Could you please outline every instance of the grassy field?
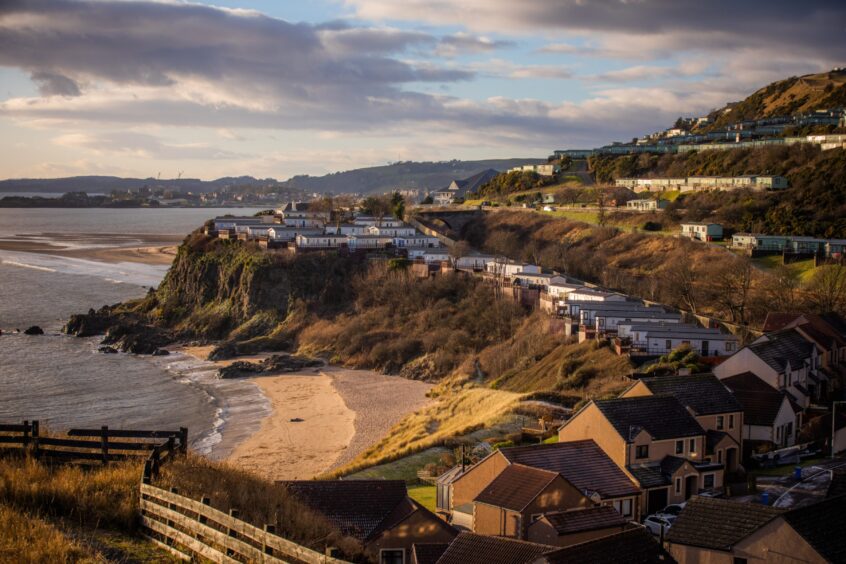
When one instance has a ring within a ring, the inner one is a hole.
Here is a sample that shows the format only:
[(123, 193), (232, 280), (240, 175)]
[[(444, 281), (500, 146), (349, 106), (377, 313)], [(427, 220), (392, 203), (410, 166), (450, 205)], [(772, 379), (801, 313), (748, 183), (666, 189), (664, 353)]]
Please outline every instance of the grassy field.
[(564, 218), (576, 221), (580, 221), (593, 224), (596, 224), (598, 220), (598, 212), (592, 211), (566, 210), (558, 209), (551, 212), (541, 212), (554, 217)]
[(409, 496), (429, 510), (433, 512), (436, 510), (436, 486), (426, 485), (421, 485), (419, 486), (413, 486), (408, 488)]
[(380, 479), (403, 480), (409, 483), (414, 483), (418, 482), (417, 472), (429, 463), (437, 463), (443, 455), (452, 452), (446, 447), (434, 447), (391, 462), (371, 467), (349, 475), (349, 478), (358, 479)]
[[(813, 276), (815, 269), (815, 264), (813, 259), (809, 259), (789, 264), (786, 266), (799, 277), (800, 281), (807, 282)], [(753, 259), (753, 263), (764, 271), (772, 271), (779, 267), (783, 264), (781, 255), (771, 255)]]

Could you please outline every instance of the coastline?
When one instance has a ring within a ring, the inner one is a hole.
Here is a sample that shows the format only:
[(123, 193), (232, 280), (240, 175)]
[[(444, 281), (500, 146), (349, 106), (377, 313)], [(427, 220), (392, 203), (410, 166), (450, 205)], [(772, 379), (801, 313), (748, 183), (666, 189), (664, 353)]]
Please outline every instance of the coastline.
[(122, 247), (120, 238), (106, 236), (95, 245), (86, 240), (72, 239), (56, 239), (57, 243), (49, 243), (42, 240), (20, 239), (13, 240), (5, 239), (0, 241), (0, 251), (38, 254), (86, 260), (111, 264), (127, 262), (151, 265), (171, 265), (176, 255), (176, 249), (179, 242), (170, 237), (144, 239), (139, 246), (137, 237), (132, 240), (136, 245)]
[[(355, 370), (334, 366), (278, 375), (265, 375), (242, 379), (256, 385), (270, 404), (270, 409), (257, 430), (236, 445), (226, 459), (236, 465), (272, 480), (311, 479), (347, 463), (386, 435), (392, 427), (407, 415), (422, 408), (430, 401), (426, 395), (432, 384), (385, 375), (366, 370)], [(178, 351), (205, 362), (211, 347), (184, 347)], [(267, 357), (270, 353), (214, 362), (220, 368), (238, 360), (255, 361)]]

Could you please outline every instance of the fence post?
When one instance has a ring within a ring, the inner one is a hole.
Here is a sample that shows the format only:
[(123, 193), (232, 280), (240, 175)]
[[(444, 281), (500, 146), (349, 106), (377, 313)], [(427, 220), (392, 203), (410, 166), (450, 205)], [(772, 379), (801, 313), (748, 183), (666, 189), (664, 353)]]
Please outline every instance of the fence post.
[(101, 428), (102, 434), (101, 438), (102, 458), (103, 465), (106, 465), (108, 462), (108, 426), (102, 426)]
[[(202, 496), (200, 501), (204, 505), (209, 506), (211, 505), (211, 501), (209, 497), (207, 496)], [(198, 521), (202, 524), (206, 524), (207, 520), (206, 516), (202, 514), (198, 514)]]
[(151, 484), (152, 476), (152, 461), (149, 457), (145, 462), (142, 477), (142, 483), (147, 484)]
[(273, 548), (267, 544), (267, 535), (276, 535), (276, 526), (272, 524), (264, 524), (264, 530), (265, 534), (262, 540), (262, 549), (264, 554), (269, 555), (273, 555)]
[(188, 427), (180, 427), (180, 451), (183, 455), (187, 454), (188, 444)]
[[(234, 519), (238, 519), (240, 514), (239, 509), (230, 509), (229, 516)], [(237, 531), (229, 527), (227, 531), (228, 536), (233, 538), (237, 538)], [(235, 555), (235, 551), (232, 549), (227, 549), (226, 552), (227, 556), (231, 556)]]
[(39, 458), (40, 453), (39, 450), (39, 432), (40, 434), (39, 421), (35, 419), (32, 423), (33, 453), (36, 459)]
[(29, 435), (30, 425), (28, 420), (24, 420), (23, 423), (24, 430), (23, 431), (23, 448), (26, 449), (29, 444)]

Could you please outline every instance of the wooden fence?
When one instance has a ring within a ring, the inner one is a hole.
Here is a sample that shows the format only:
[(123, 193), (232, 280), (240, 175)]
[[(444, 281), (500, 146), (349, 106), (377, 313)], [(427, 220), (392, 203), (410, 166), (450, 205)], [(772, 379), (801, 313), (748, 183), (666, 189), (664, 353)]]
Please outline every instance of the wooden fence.
[(147, 530), (146, 536), (156, 544), (183, 559), (188, 560), (198, 556), (216, 563), (258, 562), (263, 563), (278, 563), (291, 562), (313, 564), (342, 564), (342, 561), (289, 541), (277, 535), (273, 525), (265, 525), (263, 529), (240, 520), (236, 509), (232, 509), (227, 513), (210, 507), (210, 498), (204, 497), (198, 501), (179, 495), (175, 488), (169, 491), (142, 482), (140, 499), (142, 524)]
[(128, 459), (146, 457), (152, 472), (157, 471), (162, 460), (177, 453), (187, 453), (188, 430), (184, 428), (174, 431), (121, 430), (103, 426), (98, 429), (71, 429), (67, 434), (68, 438), (59, 438), (41, 435), (39, 421), (24, 421), (20, 424), (0, 424), (0, 446), (10, 449), (27, 450), (36, 458), (51, 461), (95, 464)]

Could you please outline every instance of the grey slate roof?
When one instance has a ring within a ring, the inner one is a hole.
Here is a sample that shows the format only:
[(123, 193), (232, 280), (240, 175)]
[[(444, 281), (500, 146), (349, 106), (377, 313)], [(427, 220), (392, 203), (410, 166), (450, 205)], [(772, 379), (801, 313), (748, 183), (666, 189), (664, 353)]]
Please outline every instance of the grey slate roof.
[(593, 401), (597, 407), (626, 441), (632, 440), (641, 428), (656, 440), (662, 440), (704, 435), (705, 431), (681, 403), (674, 396), (665, 394), (635, 397)]
[(743, 411), (740, 403), (723, 383), (712, 374), (679, 375), (647, 378), (640, 380), (655, 394), (670, 394), (674, 396), (685, 406), (690, 408), (698, 415), (707, 415)]
[(676, 562), (643, 527), (637, 527), (630, 530), (563, 548), (546, 554), (540, 562), (551, 564), (617, 564), (623, 562), (627, 564), (667, 564)]
[(473, 501), (520, 512), (527, 506), (550, 484), (558, 477), (558, 473), (516, 464), (512, 464), (507, 467), (484, 489), (476, 497)]
[(457, 536), (437, 562), (441, 564), (527, 564), (533, 562), (545, 553), (553, 550), (556, 547), (497, 537), (482, 535), (466, 532), (462, 532)]
[(801, 536), (824, 558), (830, 562), (846, 562), (846, 499), (845, 495), (836, 496), (812, 505), (794, 509), (783, 515), (785, 521)]
[(742, 406), (744, 414), (744, 424), (759, 426), (772, 426), (782, 405), (786, 398), (790, 401), (786, 393), (772, 388), (752, 372), (746, 372), (721, 380), (733, 393)]
[(412, 564), (435, 564), (449, 546), (449, 543), (427, 543), (421, 544), (415, 543), (412, 547)]
[(648, 489), (660, 487), (665, 487), (671, 485), (670, 479), (663, 473), (659, 464), (642, 464), (638, 465), (631, 465), (627, 468), (638, 481), (643, 489)]
[(639, 493), (638, 488), (592, 439), (549, 444), (504, 448), (499, 451), (509, 462), (546, 470), (558, 473), (581, 491), (598, 492), (602, 498), (620, 497)]
[(794, 367), (801, 366), (806, 359), (810, 358), (814, 346), (810, 343), (799, 333), (792, 329), (767, 335), (769, 340), (751, 344), (747, 347), (777, 372), (783, 372), (788, 362)]
[(666, 535), (666, 540), (671, 543), (720, 550), (728, 550), (738, 542), (784, 512), (778, 509), (754, 503), (744, 503), (727, 500), (694, 496), (688, 502)]
[(625, 525), (629, 521), (610, 506), (599, 506), (582, 509), (545, 514), (544, 516), (559, 535), (563, 535)]

